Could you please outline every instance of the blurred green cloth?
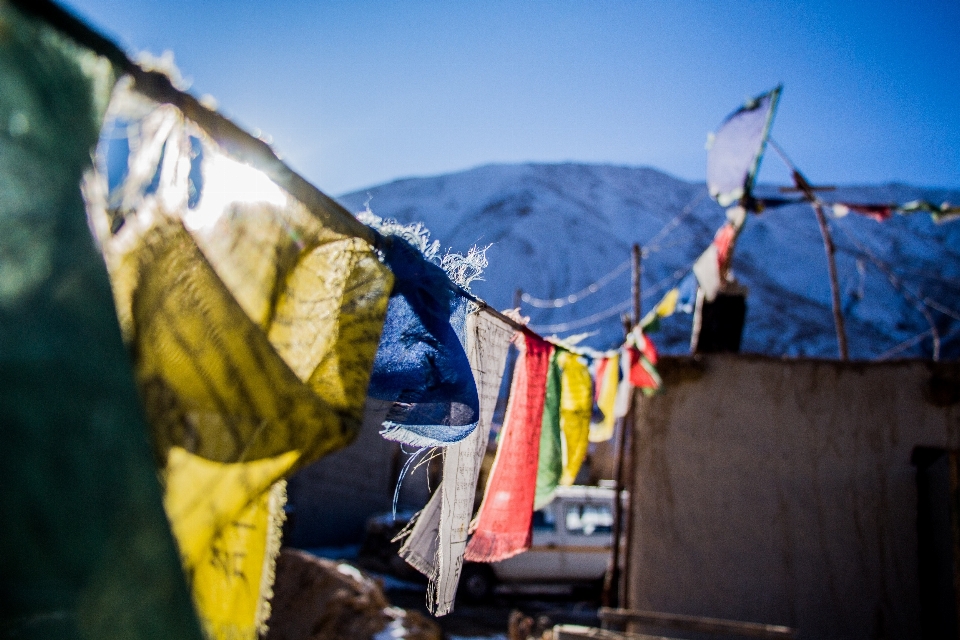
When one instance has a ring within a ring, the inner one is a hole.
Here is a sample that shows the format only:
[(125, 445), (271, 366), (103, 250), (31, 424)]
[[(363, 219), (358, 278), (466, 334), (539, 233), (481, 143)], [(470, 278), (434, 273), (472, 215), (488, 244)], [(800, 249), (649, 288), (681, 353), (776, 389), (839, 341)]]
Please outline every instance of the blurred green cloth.
[(106, 268), (88, 229), (79, 183), (88, 166), (116, 74), (109, 63), (0, 1), (0, 435), (0, 635), (13, 638), (157, 638), (187, 640), (201, 637), (161, 499), (161, 491), (129, 359), (122, 342)]

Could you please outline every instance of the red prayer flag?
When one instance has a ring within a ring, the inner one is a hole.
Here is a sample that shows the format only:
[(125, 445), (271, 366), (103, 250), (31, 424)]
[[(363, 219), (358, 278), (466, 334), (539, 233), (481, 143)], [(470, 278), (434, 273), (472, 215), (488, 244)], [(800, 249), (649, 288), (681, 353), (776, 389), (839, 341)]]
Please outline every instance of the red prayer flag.
[(883, 222), (892, 216), (894, 207), (891, 205), (873, 205), (855, 204), (843, 203), (846, 207), (853, 211), (871, 218), (879, 222)]
[(717, 247), (718, 264), (718, 268), (721, 274), (725, 272), (730, 258), (731, 247), (735, 236), (735, 230), (732, 224), (728, 222), (721, 227), (716, 234), (713, 243)]
[(656, 389), (660, 387), (659, 383), (650, 373), (644, 365), (643, 360), (644, 359), (639, 350), (634, 347), (629, 347), (630, 369), (630, 383), (635, 387), (643, 389)]
[(609, 358), (604, 357), (599, 359), (597, 362), (596, 370), (594, 380), (595, 380), (594, 389), (594, 402), (599, 402), (600, 394), (605, 372), (609, 362)]
[(516, 366), (499, 446), (476, 522), (476, 529), (465, 550), (464, 559), (475, 562), (494, 562), (514, 556), (529, 548), (532, 535), (532, 518), (544, 402), (552, 345), (530, 333), (523, 333), (517, 338), (520, 355)]
[(651, 339), (645, 333), (641, 335), (644, 344), (641, 347), (641, 354), (648, 359), (652, 365), (656, 365), (658, 361), (658, 354), (655, 346)]

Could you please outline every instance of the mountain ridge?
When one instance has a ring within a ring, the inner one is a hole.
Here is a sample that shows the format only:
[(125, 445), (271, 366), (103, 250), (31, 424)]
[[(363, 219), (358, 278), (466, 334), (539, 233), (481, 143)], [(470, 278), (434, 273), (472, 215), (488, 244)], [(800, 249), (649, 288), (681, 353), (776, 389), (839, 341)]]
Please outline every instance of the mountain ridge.
[[(583, 289), (629, 260), (632, 243), (644, 245), (643, 276), (644, 310), (649, 310), (709, 244), (725, 217), (724, 210), (706, 196), (705, 183), (682, 180), (652, 167), (569, 162), (561, 163), (489, 164), (439, 176), (404, 178), (339, 196), (338, 200), (354, 213), (369, 207), (373, 214), (405, 223), (422, 222), (443, 246), (459, 252), (488, 244), (489, 268), (472, 290), (497, 308), (511, 307), (516, 288), (539, 298), (557, 298)], [(895, 216), (882, 224), (854, 213), (831, 220), (851, 352), (853, 359), (874, 359), (930, 328), (918, 306), (930, 313), (943, 339), (941, 359), (960, 358), (960, 291), (960, 237), (960, 223), (934, 224), (928, 215)], [(800, 202), (749, 216), (734, 252), (732, 269), (749, 292), (743, 351), (777, 356), (837, 357), (824, 250), (818, 227), (809, 206)], [(571, 305), (549, 310), (522, 306), (533, 327), (548, 335), (552, 327), (607, 313), (600, 323), (557, 332), (561, 335), (596, 330), (586, 343), (604, 349), (623, 340), (617, 307), (630, 304), (630, 280), (628, 268), (600, 290)], [(856, 202), (959, 201), (960, 190), (892, 184), (839, 186), (823, 199)], [(665, 353), (684, 353), (689, 345), (690, 315), (679, 314), (664, 320), (654, 340)], [(931, 357), (933, 340), (923, 339), (894, 356)], [(758, 185), (757, 194), (775, 195), (775, 186)], [(934, 310), (916, 300), (927, 300), (947, 311)]]

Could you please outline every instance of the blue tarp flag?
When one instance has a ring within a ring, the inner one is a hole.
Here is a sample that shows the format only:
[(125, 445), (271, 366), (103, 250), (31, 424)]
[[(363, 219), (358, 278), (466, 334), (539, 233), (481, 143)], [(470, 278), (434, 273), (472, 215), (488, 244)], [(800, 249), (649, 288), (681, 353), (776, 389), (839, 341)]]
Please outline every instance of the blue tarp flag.
[(368, 396), (395, 403), (387, 417), (382, 433), (385, 438), (416, 446), (443, 446), (464, 439), (476, 427), (479, 409), (477, 387), (463, 346), (467, 300), (454, 291), (446, 274), (440, 267), (430, 262), (414, 247), (402, 238), (392, 237), (385, 249), (385, 260), (396, 278), (370, 380)]
[(782, 88), (778, 87), (751, 100), (728, 117), (715, 133), (709, 135), (707, 146), (707, 185), (711, 196), (722, 206), (728, 206), (750, 194)]

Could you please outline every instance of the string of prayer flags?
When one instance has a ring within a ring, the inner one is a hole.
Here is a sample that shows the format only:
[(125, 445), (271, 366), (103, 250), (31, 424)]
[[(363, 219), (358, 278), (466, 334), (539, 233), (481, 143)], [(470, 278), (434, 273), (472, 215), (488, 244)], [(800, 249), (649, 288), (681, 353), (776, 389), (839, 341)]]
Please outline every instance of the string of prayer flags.
[(414, 525), (400, 552), (409, 563), (428, 577), (427, 608), (436, 616), (446, 615), (452, 610), (463, 561), (481, 461), (486, 450), (492, 418), (503, 374), (507, 352), (514, 329), (492, 314), (482, 311), (469, 314), (466, 322), (467, 354), (479, 388), (480, 411), (478, 428), (466, 438), (443, 449), (443, 479)]
[(540, 509), (552, 501), (563, 471), (563, 449), (560, 414), (562, 386), (562, 372), (557, 359), (562, 350), (555, 347), (550, 359), (550, 365), (547, 378), (538, 459), (534, 505), (534, 510)]
[(601, 358), (597, 367), (596, 402), (603, 416), (603, 421), (590, 425), (589, 442), (605, 442), (613, 437), (615, 422), (614, 410), (620, 375), (620, 357), (618, 353), (608, 357)]
[(445, 446), (463, 439), (476, 428), (479, 409), (477, 388), (463, 344), (463, 337), (467, 300), (455, 293), (445, 272), (425, 258), (418, 249), (400, 237), (390, 237), (384, 250), (386, 263), (394, 274), (395, 279), (367, 393), (372, 397), (396, 403), (384, 422), (383, 437), (417, 447)]
[(553, 346), (532, 333), (525, 332), (518, 335), (517, 342), (519, 353), (499, 445), (481, 505), (476, 518), (473, 536), (467, 545), (464, 558), (476, 562), (494, 562), (511, 557), (527, 549), (530, 545), (533, 505), (546, 384)]
[(851, 211), (855, 212), (880, 222), (886, 221), (892, 216), (895, 209), (895, 205), (881, 205), (863, 204), (841, 203), (835, 203), (831, 205), (833, 213), (836, 217), (844, 217)]
[(672, 316), (676, 311), (680, 293), (679, 288), (673, 288), (666, 293), (653, 309), (645, 315), (640, 324), (645, 331), (655, 331), (659, 329), (659, 323), (660, 319)]
[[(282, 515), (284, 478), (305, 465), (351, 442), (361, 423), (368, 383), (394, 277), (366, 242), (345, 232), (332, 211), (307, 207), (257, 169), (233, 159), (175, 106), (153, 103), (122, 86), (114, 94), (107, 119), (125, 124), (127, 158), (110, 158), (121, 145), (101, 144), (99, 167), (127, 165), (113, 189), (102, 171), (91, 174), (84, 186), (91, 226), (96, 232), (111, 278), (119, 320), (131, 348), (165, 488), (164, 502), (205, 632), (213, 638), (255, 638), (265, 631)], [(106, 127), (107, 135), (118, 135), (118, 127)]]
[(907, 203), (898, 207), (898, 212), (906, 214), (917, 212), (929, 212), (936, 223), (940, 223), (952, 220), (960, 217), (960, 205), (955, 205), (948, 202), (944, 202), (938, 205), (926, 201), (916, 200)]
[(658, 357), (655, 346), (647, 335), (637, 328), (628, 335), (626, 346), (629, 357), (629, 379), (632, 386), (640, 389), (648, 394), (655, 392), (662, 385), (662, 381), (655, 368)]
[(921, 212), (929, 212), (936, 223), (941, 223), (960, 216), (960, 206), (951, 205), (948, 201), (938, 205), (926, 201), (916, 200), (903, 205), (891, 204), (869, 204), (837, 202), (830, 205), (833, 214), (837, 217), (843, 217), (852, 211), (871, 218), (881, 223), (892, 217), (893, 213), (906, 214)]
[(108, 60), (4, 1), (0, 6), (0, 108), (4, 121), (0, 153), (0, 273), (0, 378), (0, 420), (4, 438), (0, 453), (0, 511), (5, 515), (0, 540), (3, 597), (2, 634), (8, 638), (134, 640), (165, 638), (200, 640), (202, 635), (163, 507), (161, 491), (133, 369), (121, 335), (107, 271), (91, 237), (79, 185), (90, 166), (99, 128), (118, 72)]
[(750, 196), (755, 178), (764, 149), (782, 88), (778, 87), (751, 100), (727, 117), (715, 133), (709, 135), (707, 143), (707, 186), (710, 194), (720, 205), (725, 207)]

